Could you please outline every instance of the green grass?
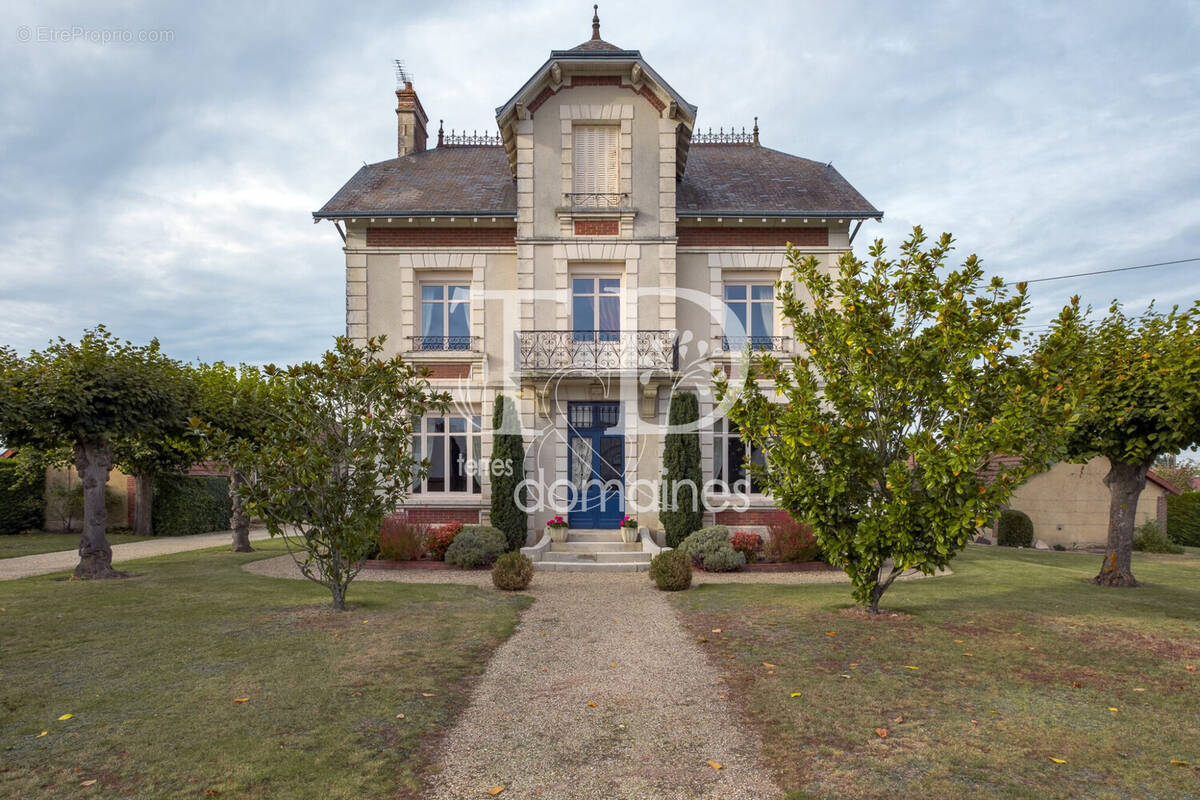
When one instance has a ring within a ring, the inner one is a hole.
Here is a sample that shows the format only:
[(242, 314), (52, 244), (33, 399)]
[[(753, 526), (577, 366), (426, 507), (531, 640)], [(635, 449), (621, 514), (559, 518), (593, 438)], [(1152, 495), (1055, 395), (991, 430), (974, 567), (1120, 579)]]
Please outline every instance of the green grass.
[(954, 576), (894, 584), (881, 604), (894, 614), (872, 619), (851, 608), (848, 586), (707, 585), (671, 598), (725, 674), (730, 690), (762, 733), (767, 758), (791, 798), (826, 797), (1171, 798), (1200, 796), (1200, 673), (1186, 667), (1200, 668), (1200, 557), (1135, 555), (1134, 573), (1146, 586), (1136, 589), (1105, 589), (1086, 582), (1100, 567), (1099, 555), (972, 548), (953, 561)]
[(126, 566), (137, 574), (129, 580), (79, 582), (43, 577), (0, 583), (0, 797), (73, 797), (84, 780), (98, 780), (89, 792), (102, 797), (372, 798), (418, 797), (421, 774), (430, 768), (438, 739), (464, 705), (473, 680), (483, 671), (489, 652), (513, 631), (519, 610), (530, 600), (461, 586), (355, 582), (349, 590), (350, 612), (328, 611), (329, 592), (310, 582), (253, 576), (239, 568), (248, 561), (281, 554), (280, 544), (261, 542), (250, 555), (207, 550), (138, 561)]
[[(54, 552), (78, 550), (80, 535), (76, 533), (22, 533), (10, 535), (0, 535), (0, 559)], [(110, 534), (106, 535), (110, 545), (122, 544), (147, 540), (153, 537), (144, 537), (126, 534)]]

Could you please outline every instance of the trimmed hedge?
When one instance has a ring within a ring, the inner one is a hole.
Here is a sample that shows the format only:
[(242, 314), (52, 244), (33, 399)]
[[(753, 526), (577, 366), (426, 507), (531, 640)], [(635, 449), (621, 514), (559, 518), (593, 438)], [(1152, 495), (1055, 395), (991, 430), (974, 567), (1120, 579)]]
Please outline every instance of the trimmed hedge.
[(215, 476), (166, 476), (157, 478), (154, 483), (154, 496), (152, 514), (152, 529), (155, 536), (176, 536), (228, 530), (232, 513), (232, 502), (228, 494), (229, 481), (227, 477)]
[(710, 572), (726, 572), (738, 570), (746, 565), (746, 555), (735, 550), (729, 540), (729, 529), (723, 525), (714, 525), (694, 532), (685, 538), (677, 550), (690, 558), (695, 564)]
[(651, 561), (649, 570), (650, 576), (660, 590), (669, 591), (679, 591), (688, 589), (691, 585), (692, 575), (691, 563), (689, 557), (678, 550), (664, 550), (654, 557)]
[(496, 588), (506, 591), (518, 591), (527, 588), (533, 578), (534, 568), (531, 559), (518, 552), (508, 552), (499, 556), (492, 568), (491, 574), (493, 583)]
[(30, 479), (19, 471), (17, 462), (6, 460), (0, 463), (0, 534), (16, 534), (26, 530), (35, 529), (39, 530), (43, 527), (45, 507), (45, 479)]
[(1167, 534), (1169, 539), (1176, 544), (1185, 546), (1200, 547), (1200, 492), (1195, 491), (1167, 497)]
[(503, 532), (493, 526), (475, 525), (465, 525), (446, 550), (445, 557), (446, 562), (465, 569), (489, 566), (506, 550), (508, 542)]
[(997, 527), (997, 541), (999, 546), (1016, 547), (1032, 547), (1034, 538), (1034, 527), (1032, 521), (1028, 515), (1016, 509), (1006, 509), (1000, 512)]

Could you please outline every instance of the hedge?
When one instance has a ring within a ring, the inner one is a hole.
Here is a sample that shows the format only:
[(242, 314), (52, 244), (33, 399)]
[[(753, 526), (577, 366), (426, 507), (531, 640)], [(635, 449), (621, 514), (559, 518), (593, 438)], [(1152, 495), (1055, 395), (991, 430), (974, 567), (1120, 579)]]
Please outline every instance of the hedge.
[(45, 479), (30, 479), (18, 470), (18, 463), (7, 460), (0, 463), (0, 534), (13, 534), (32, 529), (40, 530), (43, 526), (45, 507)]
[(1000, 512), (997, 527), (997, 542), (999, 546), (1016, 547), (1032, 547), (1034, 542), (1034, 526), (1030, 517), (1022, 511), (1014, 509), (1005, 509)]
[(1195, 491), (1167, 497), (1167, 535), (1170, 540), (1180, 545), (1200, 547), (1200, 493)]
[(170, 476), (155, 479), (152, 519), (153, 533), (157, 536), (174, 536), (228, 530), (232, 513), (232, 504), (228, 491), (229, 481), (227, 477), (215, 476)]

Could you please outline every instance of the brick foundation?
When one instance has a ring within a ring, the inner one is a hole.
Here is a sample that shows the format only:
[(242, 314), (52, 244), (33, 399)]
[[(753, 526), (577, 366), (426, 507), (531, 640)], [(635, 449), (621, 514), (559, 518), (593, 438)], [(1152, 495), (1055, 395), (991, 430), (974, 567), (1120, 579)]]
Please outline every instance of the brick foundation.
[(574, 220), (574, 234), (578, 236), (596, 236), (600, 235), (611, 236), (615, 236), (619, 234), (619, 221), (614, 219), (612, 220)]
[[(417, 506), (409, 505), (404, 508), (402, 512), (410, 523), (422, 525), (440, 525), (455, 522), (460, 522), (464, 524), (479, 524), (481, 508), (456, 507)], [(414, 495), (410, 500), (420, 498)]]
[(820, 227), (802, 228), (773, 228), (732, 226), (712, 227), (681, 227), (677, 229), (679, 247), (701, 247), (712, 246), (735, 247), (739, 246), (754, 247), (783, 247), (789, 242), (796, 246), (828, 246), (829, 240), (828, 229)]
[(457, 228), (453, 227), (437, 228), (368, 228), (366, 232), (366, 247), (511, 247), (515, 246), (515, 228)]
[(715, 513), (715, 524), (725, 525), (732, 528), (741, 525), (765, 525), (782, 524), (790, 521), (791, 517), (786, 511), (776, 508), (753, 508), (743, 511), (726, 510)]

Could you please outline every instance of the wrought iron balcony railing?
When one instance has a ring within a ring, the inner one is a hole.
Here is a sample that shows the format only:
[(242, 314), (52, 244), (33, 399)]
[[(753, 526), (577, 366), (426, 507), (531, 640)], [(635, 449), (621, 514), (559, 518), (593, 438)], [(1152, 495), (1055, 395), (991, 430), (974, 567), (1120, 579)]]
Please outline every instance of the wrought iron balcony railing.
[(590, 208), (599, 209), (624, 209), (629, 207), (629, 193), (597, 193), (568, 193), (564, 195), (567, 207), (579, 209), (580, 208), (586, 209)]
[(515, 334), (515, 355), (519, 369), (523, 371), (618, 370), (676, 370), (678, 366), (677, 332), (669, 330), (634, 331), (630, 332), (584, 330), (554, 331), (521, 331)]
[(758, 351), (778, 353), (788, 351), (790, 347), (791, 337), (777, 336), (722, 336), (721, 341), (721, 347), (724, 352), (739, 352), (747, 349)]
[(479, 352), (480, 337), (466, 336), (421, 335), (408, 337), (411, 343), (411, 351), (452, 352)]

